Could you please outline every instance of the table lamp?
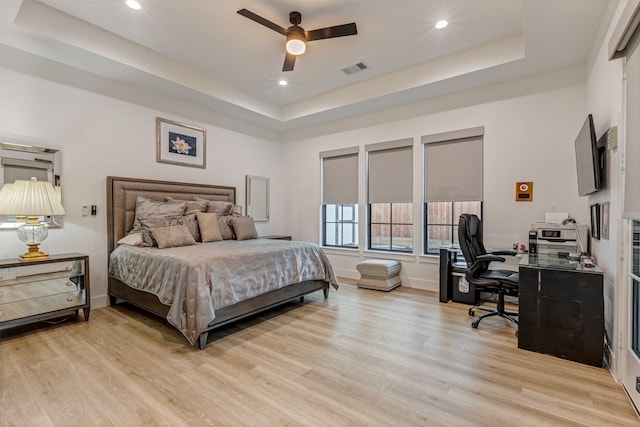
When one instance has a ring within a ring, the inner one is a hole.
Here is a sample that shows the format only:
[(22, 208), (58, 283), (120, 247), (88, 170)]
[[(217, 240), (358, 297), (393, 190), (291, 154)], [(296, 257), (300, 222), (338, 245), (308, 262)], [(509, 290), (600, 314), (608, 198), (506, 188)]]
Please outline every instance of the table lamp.
[(5, 184), (0, 191), (0, 215), (10, 215), (26, 217), (26, 221), (18, 229), (18, 238), (28, 246), (28, 251), (18, 257), (23, 260), (36, 260), (48, 258), (48, 254), (39, 250), (40, 243), (45, 240), (48, 234), (47, 225), (40, 222), (39, 216), (66, 215), (59, 196), (49, 181), (37, 181), (36, 177), (30, 180), (17, 180), (10, 184)]

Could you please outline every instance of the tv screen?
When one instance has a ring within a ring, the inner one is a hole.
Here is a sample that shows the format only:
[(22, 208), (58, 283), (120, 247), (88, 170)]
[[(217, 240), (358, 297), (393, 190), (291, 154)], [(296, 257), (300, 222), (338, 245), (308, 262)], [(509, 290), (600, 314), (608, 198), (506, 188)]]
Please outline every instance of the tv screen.
[(600, 186), (600, 178), (599, 155), (592, 114), (589, 114), (582, 127), (575, 141), (576, 164), (577, 168), (578, 196), (585, 196), (599, 190)]

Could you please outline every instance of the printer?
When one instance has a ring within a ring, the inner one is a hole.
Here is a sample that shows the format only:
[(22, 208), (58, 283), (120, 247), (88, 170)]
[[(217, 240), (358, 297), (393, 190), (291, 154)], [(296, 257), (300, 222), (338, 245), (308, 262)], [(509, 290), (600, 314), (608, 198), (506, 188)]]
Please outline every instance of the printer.
[(548, 256), (562, 258), (567, 258), (571, 255), (578, 256), (582, 253), (588, 253), (588, 230), (586, 225), (574, 223), (561, 224), (551, 223), (538, 223), (531, 224), (529, 234), (529, 253), (535, 255)]

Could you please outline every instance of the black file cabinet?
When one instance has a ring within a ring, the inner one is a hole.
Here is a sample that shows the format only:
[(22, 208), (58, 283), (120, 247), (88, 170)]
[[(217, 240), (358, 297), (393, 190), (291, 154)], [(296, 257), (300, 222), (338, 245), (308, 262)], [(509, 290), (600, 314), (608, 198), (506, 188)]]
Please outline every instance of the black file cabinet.
[(544, 353), (593, 366), (602, 367), (604, 343), (604, 318), (603, 275), (600, 269), (587, 270), (579, 267), (572, 269), (566, 264), (560, 268), (555, 268), (551, 265), (541, 266), (523, 259), (520, 266), (518, 348)]

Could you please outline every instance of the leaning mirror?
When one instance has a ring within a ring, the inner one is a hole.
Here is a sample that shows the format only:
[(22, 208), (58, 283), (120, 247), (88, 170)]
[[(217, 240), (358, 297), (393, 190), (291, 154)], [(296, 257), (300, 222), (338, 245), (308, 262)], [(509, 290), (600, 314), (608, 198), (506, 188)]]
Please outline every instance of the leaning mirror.
[[(7, 183), (13, 183), (16, 179), (28, 180), (35, 176), (40, 181), (49, 181), (54, 187), (57, 194), (61, 196), (60, 175), (60, 150), (33, 146), (23, 143), (18, 143), (2, 141), (0, 145), (0, 188)], [(15, 216), (0, 215), (0, 229), (13, 229), (19, 227), (21, 223), (17, 221)], [(46, 223), (50, 227), (62, 227), (62, 216), (48, 216), (39, 218), (41, 222)]]
[(247, 216), (251, 216), (257, 222), (268, 222), (269, 218), (269, 178), (246, 175), (246, 206)]

